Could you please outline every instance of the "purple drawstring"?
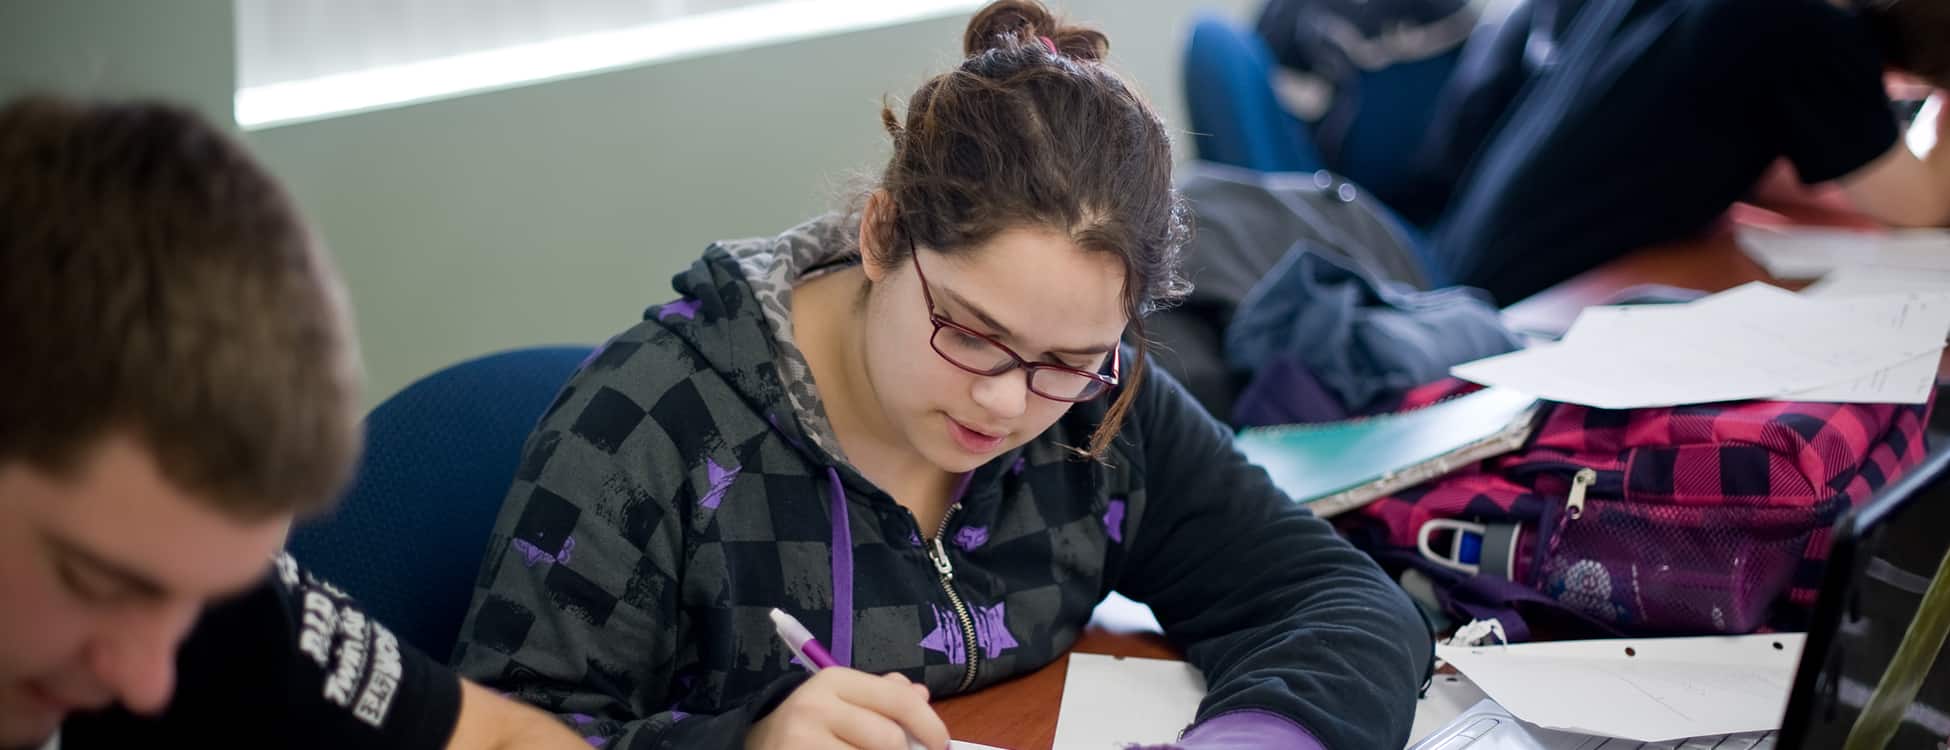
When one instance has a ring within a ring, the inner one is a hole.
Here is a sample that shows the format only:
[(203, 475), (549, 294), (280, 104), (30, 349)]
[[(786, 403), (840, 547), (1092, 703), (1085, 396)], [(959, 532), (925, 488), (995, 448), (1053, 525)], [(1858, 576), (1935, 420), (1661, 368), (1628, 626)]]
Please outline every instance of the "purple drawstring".
[(827, 470), (829, 482), (832, 526), (831, 565), (833, 589), (831, 638), (826, 644), (835, 661), (842, 666), (851, 666), (851, 654), (853, 623), (853, 553), (848, 512), (844, 487), (837, 470), (829, 466)]

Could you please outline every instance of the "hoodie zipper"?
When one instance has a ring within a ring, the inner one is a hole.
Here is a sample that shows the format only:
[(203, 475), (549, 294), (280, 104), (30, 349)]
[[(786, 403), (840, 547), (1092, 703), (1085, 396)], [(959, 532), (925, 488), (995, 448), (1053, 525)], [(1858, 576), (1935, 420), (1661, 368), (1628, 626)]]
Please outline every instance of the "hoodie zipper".
[(954, 573), (942, 540), (954, 515), (960, 510), (961, 504), (957, 502), (949, 508), (930, 544), (928, 554), (938, 574), (940, 582), (954, 609), (963, 639), (966, 668), (956, 692), (966, 691), (976, 679), (980, 659), (976, 632), (969, 609), (954, 587), (953, 582)]

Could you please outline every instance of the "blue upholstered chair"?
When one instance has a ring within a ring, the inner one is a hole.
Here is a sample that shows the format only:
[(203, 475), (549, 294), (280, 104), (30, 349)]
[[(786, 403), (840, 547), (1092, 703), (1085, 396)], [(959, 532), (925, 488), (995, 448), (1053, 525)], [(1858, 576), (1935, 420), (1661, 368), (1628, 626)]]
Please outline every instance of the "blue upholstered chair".
[(302, 565), (353, 595), (369, 614), (409, 642), (443, 662), (449, 657), (468, 605), (485, 544), (516, 469), (524, 441), (560, 389), (593, 350), (585, 345), (510, 350), (456, 364), (419, 380), (380, 404), (366, 418), (366, 448), (354, 482), (334, 514), (299, 525), (286, 547)]

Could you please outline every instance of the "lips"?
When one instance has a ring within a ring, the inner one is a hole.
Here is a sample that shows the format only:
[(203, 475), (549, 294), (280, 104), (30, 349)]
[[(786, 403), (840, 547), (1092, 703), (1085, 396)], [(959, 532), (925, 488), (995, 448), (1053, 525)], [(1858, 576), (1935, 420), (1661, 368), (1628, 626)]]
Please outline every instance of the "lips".
[(947, 420), (951, 436), (958, 445), (970, 453), (985, 453), (993, 451), (1001, 445), (1006, 435), (1005, 431), (991, 432), (971, 427), (949, 416)]

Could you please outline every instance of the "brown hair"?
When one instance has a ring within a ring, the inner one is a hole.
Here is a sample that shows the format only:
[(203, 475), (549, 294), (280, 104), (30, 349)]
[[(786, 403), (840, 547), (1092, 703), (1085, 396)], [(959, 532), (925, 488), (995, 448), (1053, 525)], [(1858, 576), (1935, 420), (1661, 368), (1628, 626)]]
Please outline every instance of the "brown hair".
[(1861, 0), (1857, 5), (1874, 33), (1887, 62), (1891, 66), (1914, 75), (1936, 88), (1950, 88), (1950, 3), (1943, 0)]
[(9, 369), (0, 396), (0, 461), (24, 461), (51, 472), (67, 473), (110, 432), (125, 431), (145, 445), (169, 481), (233, 517), (255, 520), (318, 509), (334, 499), (358, 454), (358, 366), (341, 287), (329, 261), (281, 188), (233, 140), (186, 110), (157, 103), (84, 103), (34, 96), (0, 106), (0, 345)]
[(1089, 443), (1088, 454), (1101, 459), (1121, 426), (1145, 375), (1144, 314), (1184, 296), (1190, 288), (1180, 272), (1181, 250), (1189, 235), (1189, 211), (1171, 184), (1171, 141), (1160, 119), (1137, 93), (1103, 63), (1109, 40), (1097, 30), (1060, 24), (1035, 0), (1005, 0), (985, 6), (969, 23), (962, 42), (966, 58), (957, 69), (924, 82), (909, 101), (904, 124), (885, 106), (881, 117), (893, 141), (893, 154), (879, 182), (893, 204), (868, 230), (883, 251), (878, 259), (893, 268), (915, 244), (949, 253), (964, 250), (1013, 227), (1040, 226), (1063, 232), (1084, 250), (1114, 253), (1125, 262), (1124, 296), (1137, 355), (1127, 363), (1122, 390)]

